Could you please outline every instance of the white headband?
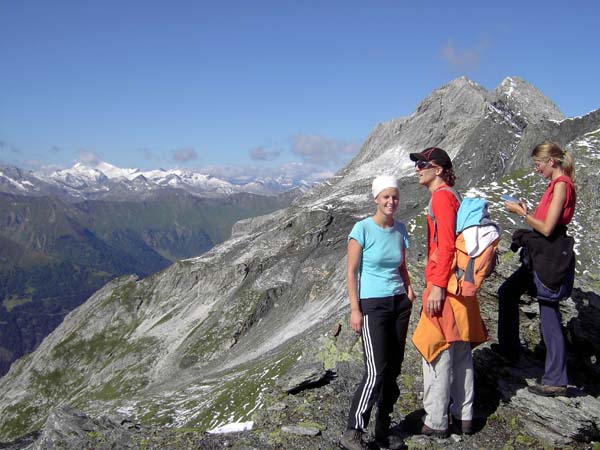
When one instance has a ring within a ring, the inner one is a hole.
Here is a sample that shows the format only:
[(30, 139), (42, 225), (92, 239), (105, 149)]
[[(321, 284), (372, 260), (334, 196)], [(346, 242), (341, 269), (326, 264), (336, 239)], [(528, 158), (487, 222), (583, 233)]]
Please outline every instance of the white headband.
[(382, 191), (387, 188), (394, 188), (399, 190), (398, 185), (397, 179), (391, 176), (381, 175), (376, 177), (373, 181), (372, 186), (372, 192), (373, 198), (376, 198), (378, 194)]

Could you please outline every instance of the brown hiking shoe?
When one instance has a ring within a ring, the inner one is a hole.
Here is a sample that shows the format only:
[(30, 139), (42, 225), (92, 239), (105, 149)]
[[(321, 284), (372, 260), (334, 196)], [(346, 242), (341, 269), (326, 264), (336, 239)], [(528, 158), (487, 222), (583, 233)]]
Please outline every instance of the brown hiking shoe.
[(369, 447), (363, 442), (361, 437), (362, 433), (358, 430), (354, 429), (349, 429), (345, 431), (340, 440), (340, 445), (344, 448), (348, 450), (369, 450)]
[(567, 386), (552, 386), (540, 384), (536, 384), (528, 386), (528, 391), (537, 395), (543, 396), (547, 397), (568, 396), (567, 390)]
[(449, 437), (449, 432), (446, 428), (446, 430), (439, 430), (433, 429), (424, 424), (423, 424), (421, 428), (421, 432), (420, 434), (432, 437), (445, 438)]
[(472, 420), (461, 420), (456, 418), (452, 415), (452, 427), (451, 425), (452, 431), (456, 434), (464, 434), (469, 435), (475, 433), (473, 422)]

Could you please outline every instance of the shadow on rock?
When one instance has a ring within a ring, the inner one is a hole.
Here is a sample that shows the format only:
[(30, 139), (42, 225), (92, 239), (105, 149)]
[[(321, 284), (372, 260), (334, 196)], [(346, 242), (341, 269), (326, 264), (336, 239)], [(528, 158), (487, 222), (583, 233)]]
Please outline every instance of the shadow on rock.
[(572, 295), (572, 300), (577, 311), (567, 323), (565, 337), (567, 341), (568, 363), (568, 372), (571, 383), (580, 387), (586, 392), (594, 396), (600, 395), (600, 386), (598, 382), (600, 375), (600, 363), (598, 359), (600, 355), (600, 310), (600, 296), (593, 292), (586, 292), (575, 288)]

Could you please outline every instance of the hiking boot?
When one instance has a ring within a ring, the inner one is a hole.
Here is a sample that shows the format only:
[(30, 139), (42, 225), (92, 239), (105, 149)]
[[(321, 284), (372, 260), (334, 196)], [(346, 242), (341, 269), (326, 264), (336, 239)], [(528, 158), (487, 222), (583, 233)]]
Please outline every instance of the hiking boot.
[(340, 445), (347, 450), (369, 450), (369, 447), (363, 442), (361, 437), (362, 433), (358, 430), (354, 429), (349, 429), (345, 431), (340, 440)]
[(567, 390), (567, 386), (552, 386), (540, 384), (536, 384), (528, 386), (528, 391), (537, 395), (543, 396), (547, 397), (568, 396)]
[(375, 441), (381, 450), (388, 450), (386, 449), (394, 450), (406, 448), (404, 441), (401, 436), (393, 433), (390, 428), (391, 426), (391, 419), (389, 414), (381, 413), (379, 409), (375, 426)]
[(462, 434), (469, 435), (474, 433), (474, 426), (472, 420), (463, 420), (457, 419), (452, 415), (452, 431), (456, 434)]
[(384, 434), (380, 433), (375, 433), (375, 441), (381, 450), (394, 450), (403, 449), (407, 448), (407, 447), (402, 437), (397, 435), (392, 432), (388, 432)]
[(442, 438), (446, 438), (449, 436), (449, 432), (446, 428), (446, 430), (439, 430), (433, 429), (424, 424), (423, 424), (419, 433), (426, 436)]

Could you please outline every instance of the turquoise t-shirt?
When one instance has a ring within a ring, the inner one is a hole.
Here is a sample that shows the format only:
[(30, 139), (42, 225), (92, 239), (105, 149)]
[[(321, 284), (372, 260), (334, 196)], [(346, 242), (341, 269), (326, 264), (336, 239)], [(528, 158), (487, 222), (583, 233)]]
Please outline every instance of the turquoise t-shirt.
[(405, 287), (398, 268), (402, 263), (402, 250), (409, 247), (407, 231), (404, 224), (395, 220), (393, 227), (383, 228), (379, 226), (370, 217), (356, 223), (348, 236), (348, 240), (355, 239), (362, 248), (362, 257), (359, 270), (359, 299), (386, 297), (406, 293)]

